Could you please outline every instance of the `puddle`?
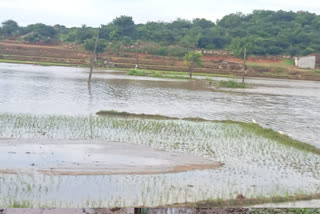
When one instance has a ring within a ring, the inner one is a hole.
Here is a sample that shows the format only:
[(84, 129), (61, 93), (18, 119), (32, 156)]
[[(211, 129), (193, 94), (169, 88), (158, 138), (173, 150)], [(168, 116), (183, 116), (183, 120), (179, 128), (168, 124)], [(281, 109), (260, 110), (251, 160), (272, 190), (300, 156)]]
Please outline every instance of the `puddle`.
[(0, 140), (0, 173), (5, 174), (30, 174), (39, 172), (48, 175), (109, 175), (132, 174), (149, 174), (172, 173), (194, 170), (213, 169), (217, 168), (222, 165), (217, 162), (198, 157), (194, 157), (186, 154), (167, 152), (153, 149), (149, 147), (141, 145), (135, 145), (118, 142), (96, 141), (45, 140), (21, 139), (13, 139), (9, 140)]
[(57, 139), (75, 140), (86, 139), (125, 142), (147, 146), (169, 152), (179, 152), (194, 156), (224, 163), (224, 165), (214, 170), (197, 170), (185, 172), (151, 175), (112, 175), (52, 176), (44, 174), (19, 175), (2, 174), (0, 181), (0, 204), (4, 207), (10, 206), (14, 200), (23, 201), (28, 201), (35, 207), (47, 206), (52, 207), (121, 207), (156, 206), (167, 204), (195, 202), (210, 199), (234, 199), (240, 193), (247, 198), (279, 196), (283, 197), (302, 194), (315, 194), (320, 192), (320, 156), (293, 148), (256, 135), (236, 124), (227, 124), (216, 122), (197, 122), (178, 120), (160, 120), (128, 118), (106, 117), (62, 116), (10, 114), (2, 114), (0, 122), (0, 136), (6, 138), (10, 137), (19, 138), (36, 138), (40, 140)]

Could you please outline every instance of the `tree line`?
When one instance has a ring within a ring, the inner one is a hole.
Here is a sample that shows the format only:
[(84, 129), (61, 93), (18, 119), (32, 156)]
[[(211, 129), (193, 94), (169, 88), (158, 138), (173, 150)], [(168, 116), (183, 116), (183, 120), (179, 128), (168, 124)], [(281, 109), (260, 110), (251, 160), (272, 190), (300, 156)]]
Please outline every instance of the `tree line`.
[(249, 14), (237, 13), (230, 14), (215, 22), (204, 19), (193, 19), (192, 21), (179, 18), (171, 22), (148, 22), (144, 24), (135, 24), (133, 18), (129, 16), (121, 16), (116, 18), (110, 23), (101, 25), (98, 29), (84, 25), (80, 27), (73, 27), (69, 28), (62, 25), (49, 26), (41, 23), (29, 25), (25, 27), (19, 26), (17, 22), (10, 20), (4, 21), (0, 29), (0, 38), (17, 38), (29, 42), (54, 42), (58, 41), (81, 44), (88, 50), (93, 48), (95, 39), (99, 33), (99, 43), (97, 48), (97, 52), (101, 52), (104, 48), (108, 48), (116, 52), (126, 47), (131, 47), (134, 51), (147, 52), (158, 55), (162, 55), (183, 56), (191, 50), (198, 49), (223, 50), (232, 50), (236, 56), (241, 56), (244, 47), (249, 55), (289, 55), (293, 56), (306, 55), (311, 53), (320, 52), (320, 15), (302, 11), (298, 12), (284, 11), (256, 10)]

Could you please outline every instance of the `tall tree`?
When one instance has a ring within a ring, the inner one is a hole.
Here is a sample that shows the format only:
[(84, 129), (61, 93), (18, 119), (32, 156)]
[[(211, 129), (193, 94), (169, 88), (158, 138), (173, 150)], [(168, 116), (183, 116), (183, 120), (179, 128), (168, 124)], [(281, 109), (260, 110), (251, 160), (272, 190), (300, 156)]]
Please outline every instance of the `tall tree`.
[(198, 52), (193, 51), (188, 53), (184, 56), (184, 65), (188, 67), (190, 79), (192, 78), (193, 72), (196, 67), (202, 66), (202, 54)]
[(116, 18), (112, 21), (112, 24), (114, 27), (113, 31), (110, 33), (112, 37), (116, 38), (121, 39), (126, 36), (132, 39), (136, 37), (136, 29), (135, 24), (131, 16), (121, 16)]
[(90, 60), (90, 69), (88, 81), (88, 85), (90, 88), (92, 76), (94, 65), (94, 61), (95, 63), (97, 49), (99, 41), (99, 29), (96, 36), (95, 44), (94, 42), (94, 47), (91, 59)]
[(247, 37), (248, 38), (240, 38), (233, 40), (229, 48), (233, 53), (235, 56), (243, 59), (243, 66), (242, 77), (242, 81), (244, 84), (246, 74), (247, 72), (247, 67), (246, 62), (249, 54), (251, 53), (252, 49), (252, 43), (251, 38)]
[(17, 35), (19, 30), (19, 26), (18, 26), (17, 22), (16, 22), (12, 20), (8, 20), (3, 22), (2, 23), (2, 27), (1, 32), (6, 36), (13, 36)]

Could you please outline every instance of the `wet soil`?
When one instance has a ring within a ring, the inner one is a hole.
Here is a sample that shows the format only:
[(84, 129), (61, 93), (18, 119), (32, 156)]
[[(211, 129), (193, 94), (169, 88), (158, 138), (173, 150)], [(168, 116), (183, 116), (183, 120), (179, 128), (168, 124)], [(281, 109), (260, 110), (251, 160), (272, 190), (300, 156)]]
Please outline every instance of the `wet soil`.
[(118, 142), (111, 142), (92, 140), (48, 140), (26, 139), (0, 139), (0, 173), (7, 174), (31, 174), (35, 172), (39, 172), (48, 175), (108, 175), (131, 174), (146, 174), (175, 173), (193, 170), (216, 169), (223, 164), (221, 163), (181, 153), (166, 152), (153, 149), (143, 145), (136, 145)]
[[(67, 63), (76, 66), (89, 64), (90, 53), (79, 49), (80, 48), (68, 48), (64, 45), (46, 45), (28, 44), (4, 40), (0, 40), (0, 54), (4, 59), (34, 62)], [(253, 62), (260, 66), (251, 67), (246, 75), (254, 77), (261, 77), (293, 79), (316, 80), (320, 81), (320, 76), (313, 72), (302, 70), (297, 70), (292, 66), (287, 68), (279, 73), (278, 68), (271, 68), (271, 66), (282, 61), (261, 58), (259, 59), (249, 59), (249, 62)], [(196, 69), (196, 72), (224, 74), (242, 76), (242, 60), (232, 56), (213, 56), (204, 56), (204, 67)], [(144, 69), (174, 71), (186, 71), (186, 69), (181, 58), (171, 57), (163, 57), (146, 54), (139, 54), (139, 67)], [(117, 67), (122, 68), (134, 68), (136, 63), (136, 55), (128, 52), (124, 52), (120, 54), (110, 53), (100, 54), (99, 58), (105, 61), (109, 61)]]

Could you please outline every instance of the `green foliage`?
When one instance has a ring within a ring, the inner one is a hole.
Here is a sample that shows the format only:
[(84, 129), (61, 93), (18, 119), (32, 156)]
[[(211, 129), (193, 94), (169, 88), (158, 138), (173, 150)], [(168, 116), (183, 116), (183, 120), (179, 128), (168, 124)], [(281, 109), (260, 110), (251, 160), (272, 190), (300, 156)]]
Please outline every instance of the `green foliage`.
[(245, 50), (246, 52), (247, 57), (252, 51), (252, 41), (251, 43), (250, 38), (235, 38), (232, 42), (229, 48), (233, 53), (236, 56), (243, 59), (244, 55)]
[(188, 48), (180, 47), (172, 47), (174, 48), (169, 48), (168, 51), (168, 55), (170, 56), (181, 57), (185, 56), (188, 52), (189, 50)]
[[(92, 51), (93, 52), (95, 47), (96, 39), (97, 38), (91, 38), (93, 39), (88, 39), (84, 41), (84, 46), (83, 44), (84, 49), (88, 51)], [(106, 47), (106, 41), (102, 40), (99, 40), (97, 46), (96, 53), (103, 53)]]
[(32, 208), (32, 203), (29, 201), (20, 201), (14, 200), (13, 202), (12, 200), (10, 207), (13, 208)]
[(29, 25), (25, 30), (26, 32), (30, 32), (23, 37), (23, 38), (25, 41), (32, 42), (50, 42), (55, 40), (55, 36), (57, 33), (55, 29), (53, 27), (42, 24), (36, 24), (32, 25)]
[[(131, 16), (122, 16), (115, 18), (112, 22), (101, 25), (100, 33), (99, 37), (105, 40), (123, 44), (127, 46), (133, 44), (138, 40), (145, 42), (151, 41), (161, 45), (152, 51), (147, 51), (159, 55), (164, 55), (181, 56), (184, 51), (180, 51), (172, 52), (171, 47), (182, 47), (186, 49), (230, 49), (238, 56), (242, 55), (243, 49), (247, 45), (248, 54), (259, 55), (277, 55), (282, 54), (294, 56), (305, 55), (316, 52), (320, 52), (320, 15), (307, 12), (256, 10), (249, 14), (235, 13), (227, 15), (215, 23), (205, 19), (194, 19), (191, 21), (182, 19), (178, 19), (171, 22), (148, 22), (145, 24), (135, 24)], [(95, 37), (96, 29), (84, 25), (81, 27), (67, 28), (62, 25), (56, 25), (53, 27), (40, 24), (31, 25), (27, 27), (19, 27), (17, 23), (11, 19), (2, 23), (2, 27), (0, 31), (2, 37), (4, 38), (20, 36), (31, 42), (56, 40), (60, 39), (65, 42), (75, 42), (82, 45), (87, 40)]]
[(2, 34), (9, 37), (16, 36), (17, 36), (19, 31), (19, 27), (17, 23), (18, 22), (16, 22), (12, 20), (8, 20), (3, 22), (2, 23), (1, 34)]
[(229, 81), (220, 80), (222, 81), (218, 81), (217, 86), (217, 87), (228, 88), (246, 88), (248, 87), (246, 83), (239, 82), (232, 80), (227, 80)]
[(68, 32), (68, 33), (62, 35), (62, 41), (67, 42), (75, 42), (79, 44), (83, 44), (85, 40), (91, 39), (95, 37), (96, 37), (96, 29), (89, 27), (85, 26), (87, 25), (82, 25), (81, 28), (71, 28)]
[(114, 40), (123, 40), (134, 39), (136, 36), (136, 27), (132, 17), (128, 16), (121, 16), (116, 18), (107, 26), (105, 26), (103, 30), (104, 34), (108, 33), (108, 36), (104, 35), (105, 37), (109, 37), (109, 39)]
[(134, 76), (146, 76), (146, 72), (142, 70), (134, 69), (132, 69), (126, 74)]
[(192, 74), (195, 67), (203, 66), (202, 65), (202, 54), (198, 52), (193, 51), (188, 53), (184, 56), (184, 63), (186, 67), (187, 65), (189, 72), (190, 78), (192, 78)]
[(191, 52), (187, 53), (184, 57), (184, 63), (187, 67), (192, 69), (193, 68), (197, 66), (202, 66), (202, 54), (198, 52)]
[(295, 63), (294, 59), (285, 59), (285, 61), (284, 61), (286, 65), (295, 65)]

